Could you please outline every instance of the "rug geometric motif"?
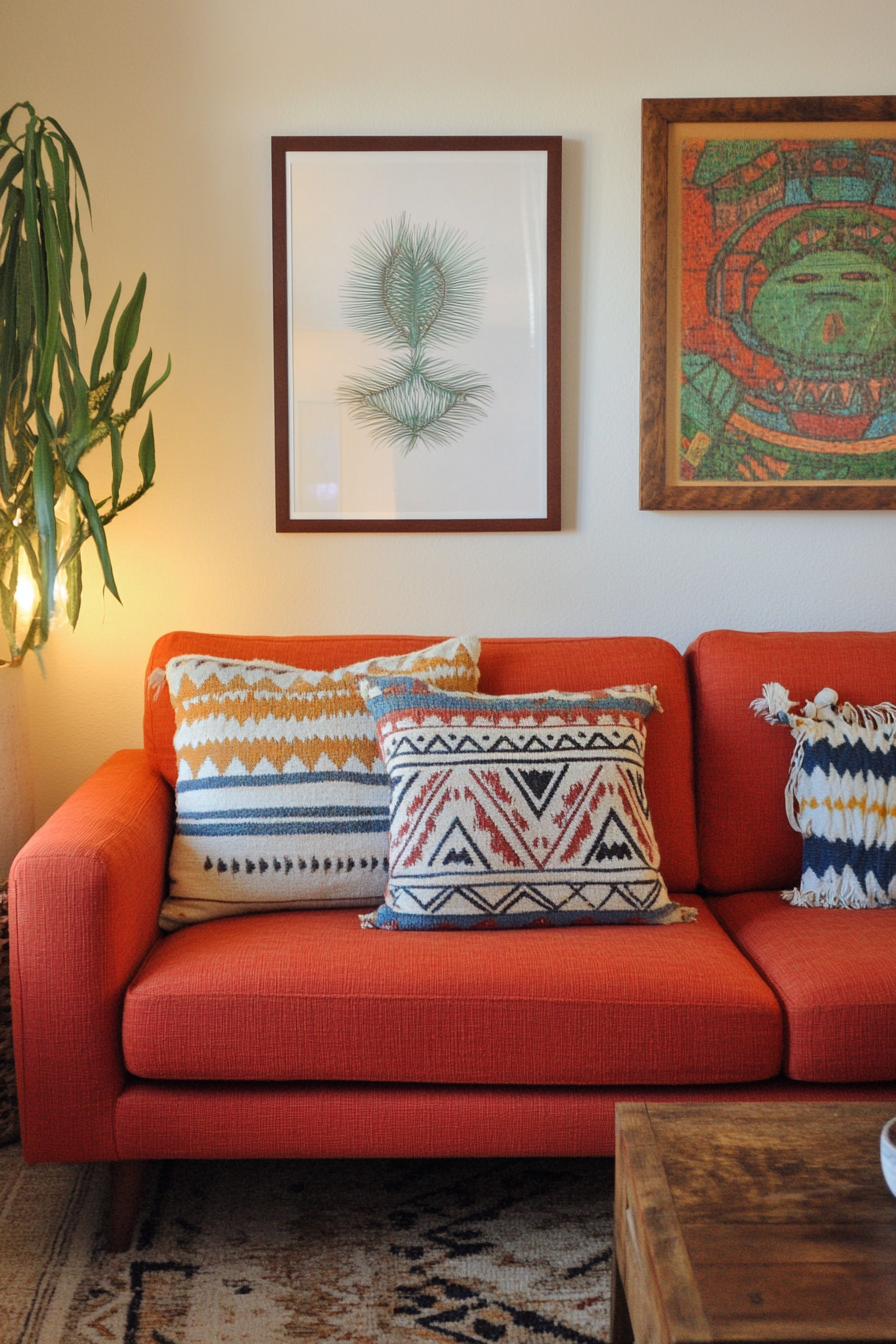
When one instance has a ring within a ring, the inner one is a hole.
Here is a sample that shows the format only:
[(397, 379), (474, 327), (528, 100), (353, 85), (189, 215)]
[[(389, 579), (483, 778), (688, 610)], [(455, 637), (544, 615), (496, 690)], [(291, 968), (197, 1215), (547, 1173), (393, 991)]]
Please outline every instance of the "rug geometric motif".
[(0, 1204), (25, 1232), (16, 1244), (0, 1239), (4, 1294), (0, 1302), (0, 1336), (5, 1344), (259, 1344), (331, 1344), (599, 1344), (608, 1334), (614, 1164), (608, 1158), (154, 1162), (131, 1250), (109, 1255), (101, 1240), (107, 1170), (99, 1167), (24, 1167), (15, 1148), (5, 1150), (8, 1185)]

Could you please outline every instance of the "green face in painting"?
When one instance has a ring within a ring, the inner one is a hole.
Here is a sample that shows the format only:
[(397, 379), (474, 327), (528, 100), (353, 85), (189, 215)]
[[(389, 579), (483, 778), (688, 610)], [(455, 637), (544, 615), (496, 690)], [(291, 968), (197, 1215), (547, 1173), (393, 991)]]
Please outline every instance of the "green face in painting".
[(790, 363), (836, 373), (848, 367), (854, 369), (869, 361), (876, 363), (882, 352), (896, 343), (896, 274), (874, 257), (862, 251), (834, 250), (812, 252), (775, 269), (758, 289), (749, 315), (754, 335), (786, 365)]

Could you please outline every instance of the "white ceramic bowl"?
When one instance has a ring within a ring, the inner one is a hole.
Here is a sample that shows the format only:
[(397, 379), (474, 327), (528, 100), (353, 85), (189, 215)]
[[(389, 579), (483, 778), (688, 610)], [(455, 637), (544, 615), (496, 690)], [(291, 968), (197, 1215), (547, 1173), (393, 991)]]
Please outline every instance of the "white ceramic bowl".
[(881, 1162), (884, 1178), (892, 1194), (896, 1197), (896, 1116), (882, 1128), (880, 1144)]

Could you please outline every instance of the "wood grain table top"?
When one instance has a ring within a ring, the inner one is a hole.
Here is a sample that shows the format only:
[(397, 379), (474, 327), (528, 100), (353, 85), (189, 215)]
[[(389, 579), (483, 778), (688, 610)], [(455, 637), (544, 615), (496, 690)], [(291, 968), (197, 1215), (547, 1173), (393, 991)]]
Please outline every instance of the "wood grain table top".
[(617, 1107), (617, 1257), (636, 1329), (659, 1341), (805, 1341), (828, 1340), (896, 1341), (896, 1202), (883, 1181), (879, 1155), (880, 1130), (895, 1110), (892, 1103), (742, 1104), (625, 1104)]

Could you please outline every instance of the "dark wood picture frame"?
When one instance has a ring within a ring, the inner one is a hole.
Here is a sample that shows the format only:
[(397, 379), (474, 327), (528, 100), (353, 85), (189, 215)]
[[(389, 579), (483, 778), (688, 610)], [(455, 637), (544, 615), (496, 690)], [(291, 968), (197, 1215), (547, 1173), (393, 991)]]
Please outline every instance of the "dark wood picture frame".
[[(561, 528), (560, 451), (560, 305), (561, 229), (561, 136), (412, 136), (336, 137), (272, 136), (274, 386), (275, 410), (276, 522), (277, 532), (415, 532), (556, 531)], [(541, 303), (545, 357), (542, 418), (544, 425), (544, 516), (473, 517), (423, 517), (295, 516), (293, 484), (295, 465), (291, 410), (292, 398), (291, 326), (290, 191), (287, 180), (288, 155), (309, 153), (393, 155), (409, 151), (481, 154), (485, 152), (534, 152), (545, 157), (546, 187), (546, 215), (544, 221), (545, 288)]]
[[(834, 463), (834, 449), (826, 446), (826, 440), (771, 432), (767, 438), (750, 439), (749, 429), (756, 429), (753, 421), (735, 411), (726, 424), (727, 404), (718, 399), (725, 434), (731, 432), (734, 453), (741, 450), (747, 455), (743, 459), (743, 484), (716, 475), (701, 482), (696, 472), (701, 470), (700, 452), (707, 451), (702, 439), (685, 470), (696, 473), (689, 480), (680, 466), (686, 452), (694, 442), (683, 437), (683, 425), (678, 409), (682, 395), (677, 390), (684, 379), (681, 349), (683, 348), (684, 303), (681, 296), (687, 287), (688, 300), (696, 290), (688, 274), (683, 282), (681, 275), (687, 270), (687, 244), (692, 246), (691, 274), (696, 274), (709, 253), (696, 251), (695, 231), (681, 222), (685, 210), (682, 164), (687, 141), (696, 146), (704, 139), (712, 142), (711, 127), (719, 128), (720, 137), (756, 147), (756, 159), (742, 169), (742, 179), (736, 180), (734, 172), (719, 180), (712, 179), (708, 168), (702, 179), (713, 184), (704, 191), (713, 229), (721, 218), (719, 237), (745, 238), (744, 253), (749, 249), (748, 222), (766, 216), (763, 226), (770, 233), (779, 226), (770, 217), (777, 210), (776, 222), (795, 217), (800, 208), (840, 209), (835, 190), (826, 201), (818, 183), (812, 177), (806, 179), (810, 196), (795, 205), (794, 171), (789, 166), (796, 151), (791, 148), (800, 132), (786, 133), (792, 123), (803, 123), (808, 146), (818, 133), (815, 123), (831, 126), (825, 141), (843, 143), (851, 134), (860, 148), (866, 143), (847, 129), (850, 123), (894, 123), (884, 142), (869, 128), (869, 140), (896, 148), (896, 96), (818, 97), (819, 98), (649, 99), (642, 104), (641, 440), (640, 507), (643, 509), (896, 509), (896, 466), (892, 477), (861, 481), (817, 479), (784, 480), (785, 472), (813, 470), (807, 451), (817, 452), (816, 460)], [(713, 256), (713, 265), (705, 270), (704, 301), (709, 314), (714, 314), (710, 296), (737, 278), (725, 273), (736, 244), (725, 242)], [(755, 292), (749, 301), (744, 295), (749, 291), (746, 277), (737, 281), (743, 286), (738, 302), (742, 330), (750, 333), (751, 310), (747, 306), (769, 273), (768, 266), (760, 274), (755, 263), (759, 245), (754, 245), (754, 261), (744, 256), (737, 258), (745, 277), (751, 265)], [(886, 359), (886, 377), (896, 384), (896, 353), (877, 354), (877, 370)], [(844, 434), (842, 447), (857, 454), (872, 456), (872, 448), (845, 442), (849, 436)], [(785, 369), (775, 386), (804, 388)], [(862, 202), (859, 196), (854, 199), (868, 210), (879, 210), (880, 194)], [(770, 157), (762, 158), (764, 144), (780, 126)], [(794, 448), (806, 448), (802, 468), (793, 466)], [(835, 171), (860, 175), (862, 170), (849, 161)], [(896, 200), (884, 207), (886, 218), (896, 221)], [(783, 400), (765, 411), (768, 424), (783, 405)], [(888, 253), (889, 270), (896, 271), (896, 245)], [(870, 395), (854, 378), (856, 400)], [(776, 444), (783, 446), (782, 457), (789, 453), (792, 464), (778, 460)], [(673, 144), (681, 146), (676, 159), (676, 180), (673, 182)], [(889, 444), (892, 434), (873, 439), (876, 453), (878, 444)], [(833, 331), (843, 333), (843, 324), (835, 313)], [(828, 242), (828, 258), (843, 242)], [(813, 275), (788, 276), (799, 281), (820, 279)], [(815, 423), (809, 415), (800, 415), (799, 424)], [(760, 367), (764, 351), (754, 356), (754, 367)], [(753, 450), (751, 445), (771, 443), (761, 452)], [(711, 457), (707, 465), (708, 474), (717, 470)], [(810, 236), (809, 243), (824, 235), (819, 231)], [(728, 300), (719, 299), (715, 315)], [(680, 248), (674, 249), (670, 239), (680, 240)], [(768, 176), (760, 179), (759, 173), (768, 168)], [(743, 137), (732, 128), (743, 126)], [(850, 278), (862, 278), (858, 272), (850, 272)], [(730, 190), (732, 180), (740, 193)], [(685, 351), (692, 356), (696, 346)], [(758, 479), (746, 479), (749, 472)], [(731, 370), (722, 368), (726, 378)], [(731, 156), (722, 165), (730, 166)]]

